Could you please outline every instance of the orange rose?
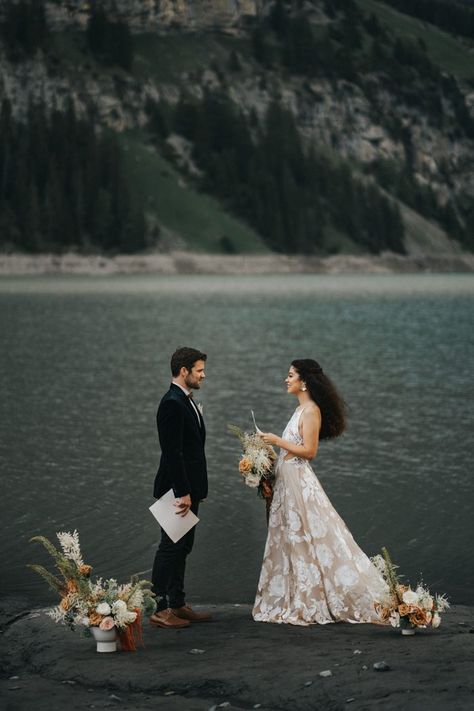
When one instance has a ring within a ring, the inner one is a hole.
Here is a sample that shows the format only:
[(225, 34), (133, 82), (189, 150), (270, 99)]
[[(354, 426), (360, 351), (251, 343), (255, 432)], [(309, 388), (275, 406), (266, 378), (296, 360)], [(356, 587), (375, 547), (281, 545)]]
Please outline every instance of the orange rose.
[(413, 611), (413, 607), (405, 603), (401, 603), (398, 607), (398, 611), (401, 617), (403, 617), (409, 614)]
[(239, 465), (239, 471), (241, 474), (245, 474), (251, 472), (252, 468), (252, 464), (248, 458), (245, 457), (240, 460)]
[(88, 577), (90, 574), (92, 570), (92, 566), (84, 564), (80, 566), (78, 570), (79, 574), (84, 575), (82, 576)]
[(424, 610), (418, 608), (410, 614), (409, 619), (411, 623), (417, 626), (423, 626), (427, 624), (427, 620), (426, 615)]
[(67, 589), (68, 593), (74, 593), (78, 591), (78, 585), (76, 581), (72, 579), (71, 579), (67, 581)]
[(94, 611), (93, 611), (88, 614), (89, 619), (89, 622), (91, 626), (95, 626), (99, 625), (103, 618), (103, 616), (98, 613)]
[(376, 611), (381, 621), (386, 622), (389, 618), (391, 613), (391, 609), (387, 607), (378, 607), (380, 608)]
[(63, 597), (60, 603), (59, 607), (63, 610), (67, 612), (70, 608), (70, 601), (67, 595), (64, 597)]

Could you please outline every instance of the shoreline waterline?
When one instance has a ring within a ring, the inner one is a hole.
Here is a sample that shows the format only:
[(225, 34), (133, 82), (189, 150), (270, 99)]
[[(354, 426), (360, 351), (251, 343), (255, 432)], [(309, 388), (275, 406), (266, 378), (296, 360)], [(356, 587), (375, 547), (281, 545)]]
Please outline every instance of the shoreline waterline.
[(440, 255), (412, 255), (404, 256), (391, 253), (383, 253), (379, 255), (336, 255), (323, 257), (299, 255), (261, 254), (223, 255), (181, 251), (167, 253), (105, 256), (101, 255), (80, 255), (75, 253), (30, 255), (20, 253), (0, 254), (0, 277), (68, 274), (77, 275), (103, 276), (125, 274), (135, 275), (146, 274), (177, 275), (184, 274), (222, 275), (307, 274), (359, 274), (474, 273), (474, 254)]

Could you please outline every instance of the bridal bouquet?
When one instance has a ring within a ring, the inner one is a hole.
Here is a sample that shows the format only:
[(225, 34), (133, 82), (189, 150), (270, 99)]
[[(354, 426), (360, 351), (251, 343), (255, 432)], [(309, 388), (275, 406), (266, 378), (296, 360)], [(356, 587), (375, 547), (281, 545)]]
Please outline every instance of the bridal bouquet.
[(141, 612), (152, 614), (156, 606), (153, 599), (154, 595), (149, 588), (150, 582), (133, 577), (129, 583), (120, 586), (114, 578), (104, 580), (100, 577), (93, 582), (90, 576), (93, 567), (84, 563), (80, 546), (78, 532), (60, 532), (56, 533), (60, 546), (59, 550), (44, 536), (36, 536), (30, 540), (41, 543), (52, 557), (61, 577), (55, 575), (42, 566), (34, 564), (28, 566), (46, 580), (51, 589), (61, 597), (60, 603), (47, 613), (54, 621), (64, 624), (72, 630), (81, 625), (85, 631), (92, 627), (98, 627), (102, 630), (110, 630), (116, 628), (123, 650), (134, 651), (136, 640), (141, 641)]
[(440, 614), (451, 606), (444, 595), (431, 595), (427, 588), (419, 582), (414, 590), (408, 585), (400, 583), (396, 570), (397, 566), (393, 564), (386, 548), (382, 548), (382, 555), (378, 555), (370, 559), (382, 575), (388, 587), (386, 596), (375, 604), (376, 611), (381, 621), (385, 622), (389, 621), (392, 626), (401, 628), (403, 634), (413, 634), (416, 627), (424, 628), (429, 626), (436, 628), (441, 624)]
[(273, 487), (275, 479), (274, 472), (274, 466), (277, 456), (272, 446), (265, 443), (257, 433), (248, 433), (233, 425), (228, 425), (229, 431), (239, 438), (242, 448), (242, 454), (239, 463), (239, 471), (243, 478), (246, 485), (252, 488), (257, 488), (258, 494), (267, 500), (267, 509), (273, 495)]

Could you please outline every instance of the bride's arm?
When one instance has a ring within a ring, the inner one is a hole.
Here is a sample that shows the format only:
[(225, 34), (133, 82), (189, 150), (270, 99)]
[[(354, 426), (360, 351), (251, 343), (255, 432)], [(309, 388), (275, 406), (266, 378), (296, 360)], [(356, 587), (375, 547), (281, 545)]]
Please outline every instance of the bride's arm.
[(307, 412), (303, 412), (301, 416), (303, 445), (300, 445), (286, 440), (272, 433), (263, 433), (262, 438), (267, 443), (281, 448), (298, 457), (311, 460), (315, 457), (318, 449), (319, 439), (319, 433), (321, 421), (319, 410), (317, 409)]

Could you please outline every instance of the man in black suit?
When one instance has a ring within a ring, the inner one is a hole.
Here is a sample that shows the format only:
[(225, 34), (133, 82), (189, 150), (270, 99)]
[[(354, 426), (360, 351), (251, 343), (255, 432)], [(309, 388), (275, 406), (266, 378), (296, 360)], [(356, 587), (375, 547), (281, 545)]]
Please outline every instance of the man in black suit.
[[(157, 413), (157, 425), (161, 451), (161, 459), (154, 486), (154, 497), (159, 498), (172, 488), (175, 496), (176, 515), (186, 516), (189, 510), (197, 514), (200, 501), (206, 498), (208, 489), (206, 460), (204, 449), (206, 432), (200, 407), (193, 400), (193, 391), (199, 389), (205, 377), (206, 354), (192, 348), (179, 348), (171, 358), (172, 383), (169, 390), (161, 400)], [(156, 553), (152, 574), (153, 590), (157, 597), (157, 610), (149, 621), (156, 626), (167, 628), (180, 628), (189, 626), (191, 622), (199, 622), (211, 619), (209, 614), (195, 611), (185, 603), (184, 580), (186, 557), (192, 550), (195, 531), (195, 526), (182, 538), (174, 544), (162, 528), (160, 545)]]

